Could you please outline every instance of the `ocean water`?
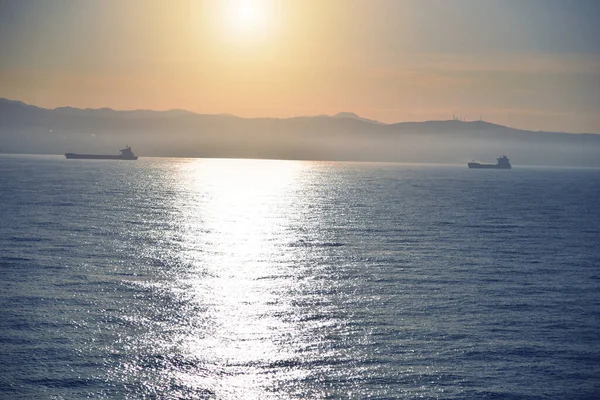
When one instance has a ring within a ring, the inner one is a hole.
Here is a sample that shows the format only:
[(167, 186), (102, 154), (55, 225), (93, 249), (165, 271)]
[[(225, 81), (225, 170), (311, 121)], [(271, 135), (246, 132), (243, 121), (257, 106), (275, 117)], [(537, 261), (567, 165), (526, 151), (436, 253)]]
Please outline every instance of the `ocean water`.
[(600, 169), (516, 168), (512, 170), (469, 170), (464, 166), (203, 159), (141, 159), (135, 162), (69, 160), (56, 156), (0, 156), (0, 399), (301, 399), (600, 399)]

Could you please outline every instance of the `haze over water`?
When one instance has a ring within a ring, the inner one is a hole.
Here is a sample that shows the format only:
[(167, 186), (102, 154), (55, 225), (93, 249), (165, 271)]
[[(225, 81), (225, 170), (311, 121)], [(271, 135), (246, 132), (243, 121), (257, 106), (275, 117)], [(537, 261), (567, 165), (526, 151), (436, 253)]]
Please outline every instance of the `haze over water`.
[(0, 156), (0, 266), (3, 276), (0, 286), (0, 342), (0, 398), (178, 398), (182, 399), (299, 398), (344, 398), (537, 399), (596, 398), (600, 395), (600, 275), (599, 271), (600, 173), (598, 169), (516, 168), (510, 171), (470, 170), (463, 166), (212, 159), (141, 159), (135, 162), (71, 160), (53, 156)]

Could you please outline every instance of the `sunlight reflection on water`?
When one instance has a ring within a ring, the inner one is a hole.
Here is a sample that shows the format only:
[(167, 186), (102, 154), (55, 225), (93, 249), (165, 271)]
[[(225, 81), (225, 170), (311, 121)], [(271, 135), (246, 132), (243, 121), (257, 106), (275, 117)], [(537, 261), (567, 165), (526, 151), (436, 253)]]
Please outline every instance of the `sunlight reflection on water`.
[(304, 164), (300, 162), (241, 160), (202, 160), (185, 164), (174, 178), (184, 189), (174, 203), (182, 216), (182, 246), (199, 275), (185, 273), (174, 285), (186, 287), (191, 301), (206, 307), (206, 315), (186, 315), (188, 319), (202, 318), (181, 341), (182, 351), (193, 358), (201, 360), (209, 371), (204, 375), (190, 374), (184, 379), (198, 387), (209, 388), (223, 398), (266, 397), (275, 377), (265, 372), (267, 365), (289, 361), (294, 358), (294, 338), (298, 333), (295, 320), (284, 321), (281, 316), (292, 313), (287, 287), (296, 283), (293, 274), (286, 262), (287, 245), (296, 241), (294, 225), (303, 223), (294, 210), (294, 205), (300, 201), (297, 197), (302, 190)]

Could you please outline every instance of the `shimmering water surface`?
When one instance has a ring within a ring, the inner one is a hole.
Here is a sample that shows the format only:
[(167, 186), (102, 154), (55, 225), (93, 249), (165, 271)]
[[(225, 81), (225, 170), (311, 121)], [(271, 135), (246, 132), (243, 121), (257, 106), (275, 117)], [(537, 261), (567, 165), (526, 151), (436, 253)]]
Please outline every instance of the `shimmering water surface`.
[(67, 160), (57, 156), (0, 156), (0, 398), (221, 399), (352, 398), (533, 399), (600, 398), (600, 170), (515, 167), (512, 171), (469, 170), (464, 166), (373, 164), (250, 160), (143, 159), (133, 162)]

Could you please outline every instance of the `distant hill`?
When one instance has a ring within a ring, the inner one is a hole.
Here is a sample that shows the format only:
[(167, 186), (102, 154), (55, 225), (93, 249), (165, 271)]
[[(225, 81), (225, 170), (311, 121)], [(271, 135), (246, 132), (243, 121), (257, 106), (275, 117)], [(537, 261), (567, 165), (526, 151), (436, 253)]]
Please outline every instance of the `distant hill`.
[(279, 119), (271, 118), (242, 118), (231, 115), (214, 115), (198, 114), (183, 110), (156, 111), (144, 110), (120, 111), (107, 108), (97, 109), (80, 109), (69, 107), (46, 109), (7, 99), (0, 99), (0, 153), (31, 153), (62, 154), (67, 151), (116, 153), (117, 149), (129, 143), (140, 156), (225, 157), (332, 160), (380, 161), (451, 163), (462, 164), (473, 159), (492, 162), (501, 154), (509, 155), (514, 165), (562, 165), (600, 167), (600, 135), (519, 130), (483, 121), (433, 121), (386, 124), (346, 112), (331, 116), (309, 116)]
[(358, 120), (366, 122), (371, 123), (382, 125), (384, 124), (381, 122), (369, 119), (363, 118), (352, 112), (341, 112), (333, 116), (335, 118), (342, 118)]

